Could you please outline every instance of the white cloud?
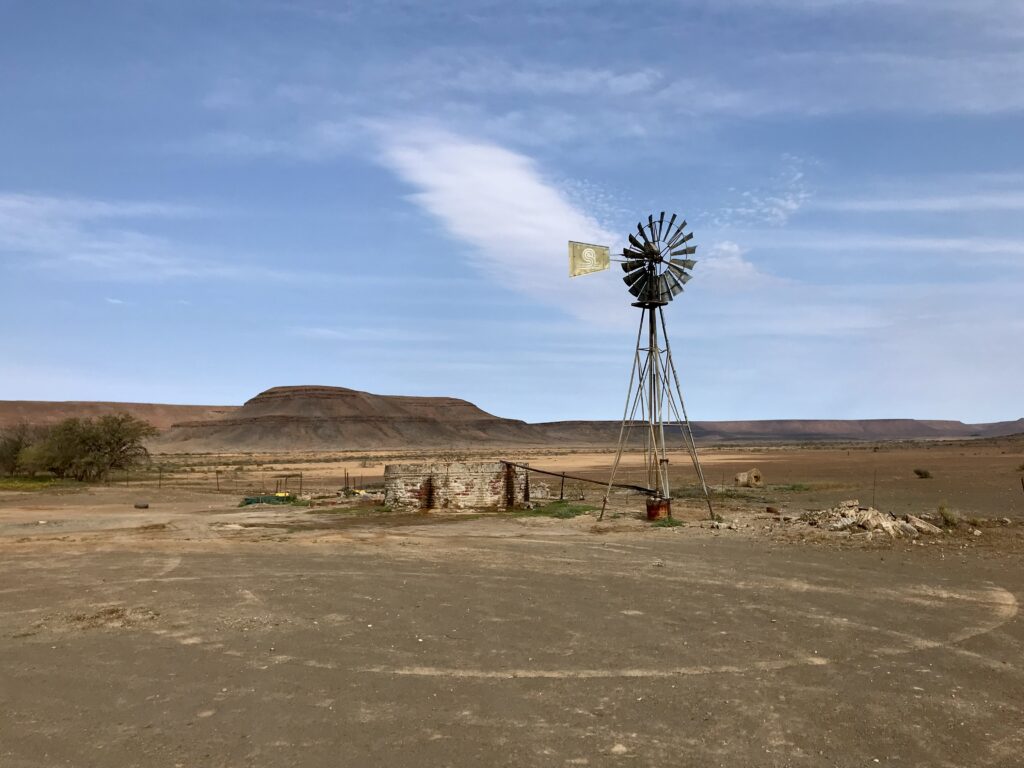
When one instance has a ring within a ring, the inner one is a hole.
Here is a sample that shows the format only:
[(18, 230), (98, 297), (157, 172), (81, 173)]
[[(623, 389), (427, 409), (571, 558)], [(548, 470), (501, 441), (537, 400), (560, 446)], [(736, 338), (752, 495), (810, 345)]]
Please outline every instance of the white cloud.
[(291, 127), (274, 129), (273, 135), (265, 135), (251, 129), (230, 131), (215, 131), (196, 137), (174, 147), (175, 150), (227, 158), (244, 159), (274, 157), (305, 161), (318, 161), (337, 156), (350, 151), (366, 138), (366, 126), (361, 118), (311, 119), (296, 128)]
[(576, 206), (543, 176), (532, 159), (491, 143), (483, 142), (428, 128), (409, 130), (394, 127), (382, 133), (382, 162), (416, 190), (410, 199), (440, 222), (451, 236), (469, 247), (459, 258), (499, 283), (543, 301), (560, 306), (585, 319), (608, 322), (609, 307), (628, 306), (621, 283), (604, 273), (570, 280), (567, 267), (567, 241), (571, 239), (615, 246), (620, 238), (600, 225), (591, 214)]
[(740, 191), (733, 190), (732, 200), (718, 209), (707, 214), (707, 220), (714, 226), (721, 228), (758, 225), (779, 226), (785, 225), (789, 219), (801, 210), (811, 198), (804, 168), (808, 161), (792, 155), (784, 155), (781, 159), (781, 168), (764, 187)]
[(399, 344), (421, 344), (425, 342), (441, 342), (449, 339), (445, 335), (421, 332), (408, 327), (394, 328), (366, 327), (353, 324), (342, 328), (308, 327), (298, 327), (291, 330), (292, 334), (298, 337), (320, 341), (357, 344), (361, 343), (394, 345)]
[(578, 67), (542, 63), (516, 64), (496, 57), (490, 52), (483, 54), (460, 51), (443, 51), (431, 50), (428, 54), (388, 67), (388, 78), (398, 78), (405, 88), (439, 90), (472, 94), (525, 94), (536, 95), (629, 97), (639, 93), (648, 93), (664, 81), (664, 76), (660, 71), (646, 67), (630, 70), (614, 70), (604, 67)]
[(711, 245), (697, 267), (701, 276), (707, 276), (709, 285), (725, 288), (738, 288), (761, 287), (779, 280), (762, 272), (750, 261), (745, 258), (747, 251), (735, 242), (726, 240)]
[(196, 256), (182, 256), (183, 247), (160, 236), (138, 231), (155, 220), (206, 215), (205, 211), (194, 207), (156, 202), (116, 201), (0, 193), (0, 258), (21, 266), (50, 268), (72, 277), (111, 279), (122, 281), (147, 281), (180, 278), (216, 278), (238, 280), (266, 279), (291, 280), (296, 275), (249, 264), (234, 264)]
[(1015, 265), (1021, 265), (1019, 257), (1024, 255), (1024, 239), (952, 236), (948, 237), (903, 235), (841, 231), (821, 231), (806, 230), (764, 233), (763, 239), (774, 247), (795, 250), (830, 252), (857, 252), (859, 262), (877, 258), (889, 258), (894, 254), (923, 252), (928, 254), (959, 257), (974, 256), (988, 256), (994, 261)]
[(808, 205), (816, 209), (843, 212), (870, 213), (926, 213), (988, 211), (1017, 211), (1024, 210), (1024, 191), (1006, 191), (1002, 192), (980, 192), (976, 194), (887, 196), (852, 198), (841, 198), (816, 200)]

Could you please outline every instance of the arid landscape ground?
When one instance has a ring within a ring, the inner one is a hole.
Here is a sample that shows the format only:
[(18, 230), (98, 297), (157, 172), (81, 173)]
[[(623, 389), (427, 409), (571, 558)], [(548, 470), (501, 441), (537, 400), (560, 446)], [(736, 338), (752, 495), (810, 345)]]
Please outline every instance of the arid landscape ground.
[[(1024, 589), (1024, 490), (1019, 486), (1024, 444), (1018, 437), (967, 441), (823, 445), (705, 446), (702, 456), (724, 527), (711, 528), (686, 464), (678, 457), (677, 527), (654, 526), (641, 519), (642, 497), (616, 493), (602, 522), (584, 507), (601, 504), (599, 486), (569, 482), (566, 493), (581, 514), (564, 520), (535, 510), (419, 513), (385, 509), (371, 497), (311, 506), (238, 506), (241, 497), (301, 472), (305, 492), (332, 497), (346, 478), (373, 490), (387, 461), (453, 457), (436, 451), (156, 455), (152, 469), (106, 485), (27, 485), (0, 493), (0, 766), (673, 765), (764, 766), (1017, 766), (1024, 751), (1024, 622), (1018, 612)], [(941, 504), (962, 520), (941, 535), (899, 539), (821, 530), (798, 519), (800, 513), (853, 497), (884, 510), (935, 515)], [(507, 458), (586, 477), (607, 477), (608, 449), (510, 448), (464, 452), (459, 457)], [(735, 489), (730, 477), (754, 466), (764, 472), (765, 488)], [(628, 464), (620, 478), (639, 477)]]

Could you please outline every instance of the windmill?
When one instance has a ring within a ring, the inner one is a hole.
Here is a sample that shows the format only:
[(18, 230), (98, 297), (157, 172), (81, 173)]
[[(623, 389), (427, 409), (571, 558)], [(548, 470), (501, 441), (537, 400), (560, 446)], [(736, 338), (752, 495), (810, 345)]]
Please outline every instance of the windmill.
[[(648, 520), (671, 516), (671, 493), (668, 452), (665, 441), (666, 429), (678, 428), (699, 480), (712, 519), (717, 519), (699, 460), (667, 334), (664, 307), (683, 291), (697, 261), (693, 259), (697, 246), (692, 244), (693, 233), (686, 231), (687, 222), (674, 215), (666, 222), (665, 211), (658, 218), (649, 215), (646, 223), (638, 222), (635, 234), (630, 232), (620, 260), (628, 292), (636, 299), (631, 305), (641, 310), (631, 375), (615, 456), (601, 511), (602, 519), (619, 465), (634, 430), (640, 429), (643, 438)], [(608, 269), (611, 260), (608, 247), (574, 242), (569, 242), (570, 277)]]

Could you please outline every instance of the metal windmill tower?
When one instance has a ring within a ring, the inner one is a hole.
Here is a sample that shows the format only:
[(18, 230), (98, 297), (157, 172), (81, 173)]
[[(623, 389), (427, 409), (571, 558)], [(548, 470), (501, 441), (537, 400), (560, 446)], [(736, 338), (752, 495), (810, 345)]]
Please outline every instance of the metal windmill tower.
[[(659, 217), (649, 216), (646, 225), (638, 222), (636, 232), (629, 234), (619, 262), (625, 274), (623, 280), (641, 312), (630, 381), (614, 460), (601, 511), (602, 518), (623, 455), (635, 430), (641, 431), (646, 476), (648, 520), (671, 516), (671, 492), (666, 432), (678, 427), (700, 482), (711, 518), (716, 518), (697, 453), (677, 370), (673, 360), (665, 322), (664, 307), (683, 291), (696, 261), (690, 257), (696, 253), (692, 232), (686, 232), (687, 222), (673, 214), (666, 224), (665, 211)], [(569, 242), (570, 276), (608, 269), (611, 260), (608, 247)]]

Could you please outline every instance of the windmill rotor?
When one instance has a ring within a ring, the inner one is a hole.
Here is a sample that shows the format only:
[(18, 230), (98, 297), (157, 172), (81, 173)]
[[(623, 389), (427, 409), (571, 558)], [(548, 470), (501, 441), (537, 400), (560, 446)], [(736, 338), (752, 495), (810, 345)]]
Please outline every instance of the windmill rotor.
[(646, 226), (642, 221), (637, 223), (637, 236), (631, 233), (626, 237), (630, 245), (622, 249), (622, 268), (625, 273), (623, 279), (629, 291), (637, 300), (633, 305), (650, 308), (667, 304), (684, 290), (684, 285), (691, 277), (689, 271), (696, 265), (696, 260), (688, 258), (680, 259), (674, 257), (691, 256), (696, 253), (697, 245), (686, 245), (693, 239), (693, 233), (684, 231), (688, 223), (683, 218), (673, 232), (673, 227), (678, 217), (674, 212), (665, 227), (665, 211), (656, 218), (652, 213), (647, 218)]

